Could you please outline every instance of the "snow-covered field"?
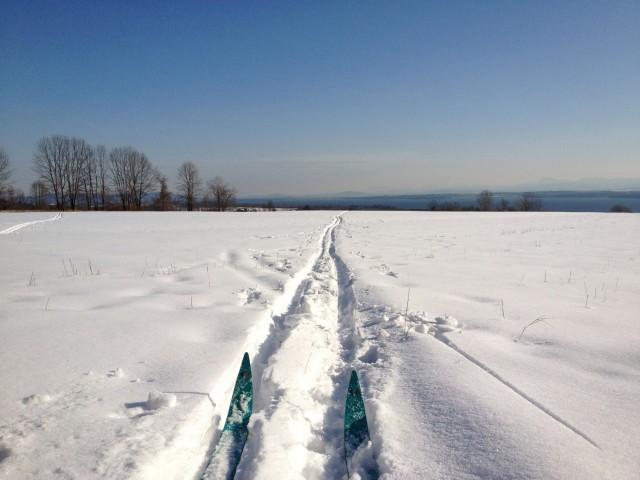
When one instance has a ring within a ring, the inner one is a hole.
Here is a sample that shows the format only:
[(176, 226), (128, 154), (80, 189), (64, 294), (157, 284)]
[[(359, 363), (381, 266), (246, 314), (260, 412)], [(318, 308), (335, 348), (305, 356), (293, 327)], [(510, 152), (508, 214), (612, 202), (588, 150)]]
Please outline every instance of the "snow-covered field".
[(640, 216), (636, 215), (535, 213), (279, 212), (248, 214), (127, 213), (1, 214), (0, 226), (0, 478), (198, 478), (216, 442), (243, 353), (249, 352), (253, 367), (255, 397), (249, 437), (236, 478), (344, 478), (342, 412), (351, 368), (361, 375), (377, 471), (384, 477), (456, 479), (489, 478), (640, 478)]

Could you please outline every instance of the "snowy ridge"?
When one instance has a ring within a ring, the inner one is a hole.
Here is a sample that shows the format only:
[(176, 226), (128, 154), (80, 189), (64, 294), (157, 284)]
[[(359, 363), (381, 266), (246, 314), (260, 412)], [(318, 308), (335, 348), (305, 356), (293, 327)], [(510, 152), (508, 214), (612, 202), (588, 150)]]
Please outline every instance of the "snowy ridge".
[(5, 235), (13, 233), (18, 231), (24, 228), (38, 224), (59, 220), (63, 218), (63, 213), (59, 213), (51, 217), (45, 219), (26, 222), (15, 225), (0, 231), (0, 235)]

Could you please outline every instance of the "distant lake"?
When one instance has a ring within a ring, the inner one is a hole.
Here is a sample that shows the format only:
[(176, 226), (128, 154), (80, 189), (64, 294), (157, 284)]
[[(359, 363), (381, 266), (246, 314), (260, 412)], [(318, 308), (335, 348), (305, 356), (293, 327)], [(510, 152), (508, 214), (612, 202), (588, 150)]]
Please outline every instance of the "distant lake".
[[(385, 207), (406, 210), (419, 210), (428, 209), (435, 201), (439, 204), (455, 202), (464, 207), (475, 205), (477, 194), (426, 194), (422, 195), (366, 196), (352, 197), (264, 197), (238, 200), (238, 205), (249, 205), (264, 204), (271, 200), (276, 207), (302, 207), (306, 205), (312, 207), (377, 208)], [(640, 212), (640, 192), (535, 192), (536, 197), (541, 201), (543, 210), (559, 212), (608, 212), (613, 205), (620, 204), (627, 206), (634, 212)], [(520, 193), (494, 193), (494, 204), (505, 198), (513, 207), (521, 195)]]

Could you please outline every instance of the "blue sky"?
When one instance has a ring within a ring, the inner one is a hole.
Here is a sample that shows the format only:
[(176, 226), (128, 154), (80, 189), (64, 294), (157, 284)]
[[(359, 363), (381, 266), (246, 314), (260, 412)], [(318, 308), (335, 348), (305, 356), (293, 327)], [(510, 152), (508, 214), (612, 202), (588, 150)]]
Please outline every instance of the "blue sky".
[(196, 2), (92, 1), (3, 2), (0, 24), (0, 142), (12, 159), (15, 183), (26, 189), (33, 178), (30, 168), (34, 145), (43, 135), (60, 134), (79, 136), (94, 144), (130, 145), (143, 150), (170, 180), (183, 160), (196, 162), (205, 178), (223, 174), (243, 195), (325, 193), (352, 190), (381, 193), (514, 185), (548, 177), (575, 180), (585, 177), (640, 178), (640, 1), (563, 2), (293, 1), (228, 1)]

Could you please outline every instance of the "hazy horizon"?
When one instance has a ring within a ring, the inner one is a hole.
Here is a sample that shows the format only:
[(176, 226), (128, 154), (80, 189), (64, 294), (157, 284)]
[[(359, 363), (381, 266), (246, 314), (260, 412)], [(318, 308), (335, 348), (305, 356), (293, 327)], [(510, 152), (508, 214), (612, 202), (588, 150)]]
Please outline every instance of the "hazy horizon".
[(74, 136), (109, 147), (130, 145), (146, 153), (175, 189), (176, 168), (185, 160), (196, 163), (204, 180), (220, 174), (238, 189), (240, 196), (317, 195), (348, 191), (385, 194), (512, 188), (549, 184), (582, 186), (596, 179), (607, 190), (640, 187), (640, 56), (640, 4), (636, 2), (450, 3), (420, 2), (315, 3), (299, 2), (188, 2), (174, 5), (149, 2), (69, 3), (34, 2), (7, 2), (0, 23), (0, 49), (3, 74), (0, 78), (0, 143), (11, 157), (14, 185), (28, 192), (34, 147), (41, 137), (56, 134)]

